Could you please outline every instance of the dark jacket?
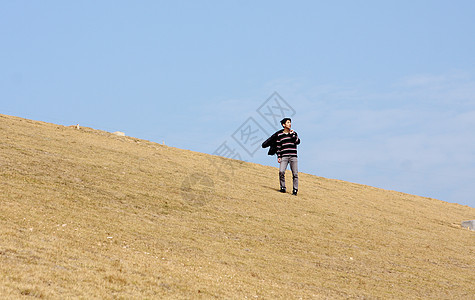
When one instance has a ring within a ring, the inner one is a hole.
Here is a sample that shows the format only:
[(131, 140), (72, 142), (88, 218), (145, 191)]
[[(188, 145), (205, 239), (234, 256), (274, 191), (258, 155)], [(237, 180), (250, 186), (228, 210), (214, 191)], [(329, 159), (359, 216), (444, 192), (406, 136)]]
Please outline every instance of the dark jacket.
[(276, 143), (277, 139), (277, 135), (282, 132), (283, 132), (283, 129), (280, 130), (276, 132), (270, 137), (265, 141), (262, 144), (262, 148), (265, 148), (270, 147), (269, 152), (268, 150), (268, 155), (275, 155), (277, 151), (277, 145)]

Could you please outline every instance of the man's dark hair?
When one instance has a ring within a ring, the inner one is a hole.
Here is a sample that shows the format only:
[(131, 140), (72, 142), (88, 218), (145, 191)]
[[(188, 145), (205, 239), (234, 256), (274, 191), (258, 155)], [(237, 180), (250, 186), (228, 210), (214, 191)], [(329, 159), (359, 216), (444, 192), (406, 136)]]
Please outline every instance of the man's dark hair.
[(280, 121), (280, 122), (283, 127), (284, 125), (287, 121), (291, 121), (291, 119), (289, 118), (285, 118)]

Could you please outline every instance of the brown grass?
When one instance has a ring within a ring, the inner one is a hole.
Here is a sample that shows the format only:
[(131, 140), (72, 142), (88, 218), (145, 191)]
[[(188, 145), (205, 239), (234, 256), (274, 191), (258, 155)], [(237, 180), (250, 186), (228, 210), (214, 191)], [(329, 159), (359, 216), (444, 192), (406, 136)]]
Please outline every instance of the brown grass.
[(475, 289), (474, 232), (461, 228), (459, 222), (475, 218), (475, 208), (301, 173), (299, 197), (277, 193), (277, 169), (178, 149), (130, 137), (122, 137), (89, 128), (77, 129), (4, 115), (0, 115), (0, 298), (35, 297), (49, 299), (76, 298), (130, 299), (157, 298), (248, 298), (285, 299), (294, 298), (441, 299), (474, 299)]

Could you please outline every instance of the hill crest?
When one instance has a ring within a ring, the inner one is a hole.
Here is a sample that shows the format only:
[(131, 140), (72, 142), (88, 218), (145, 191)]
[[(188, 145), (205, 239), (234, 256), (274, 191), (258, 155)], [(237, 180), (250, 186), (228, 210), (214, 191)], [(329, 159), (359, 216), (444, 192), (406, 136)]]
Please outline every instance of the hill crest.
[(277, 193), (277, 169), (170, 147), (139, 139), (83, 127), (79, 129), (0, 114), (1, 149), (0, 154), (1, 179), (0, 256), (1, 295), (12, 297), (24, 295), (48, 298), (80, 297), (89, 298), (140, 298), (155, 297), (194, 298), (198, 297), (241, 298), (248, 297), (281, 298), (463, 298), (475, 294), (473, 285), (474, 257), (473, 233), (460, 227), (460, 221), (475, 218), (475, 208), (301, 173), (299, 197)]

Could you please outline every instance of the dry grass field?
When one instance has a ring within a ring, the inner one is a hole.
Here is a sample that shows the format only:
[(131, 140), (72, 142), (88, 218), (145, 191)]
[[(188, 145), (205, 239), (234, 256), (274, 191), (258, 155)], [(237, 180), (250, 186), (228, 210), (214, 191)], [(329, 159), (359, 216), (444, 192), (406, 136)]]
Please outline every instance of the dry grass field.
[(0, 299), (30, 298), (59, 299), (71, 298), (92, 299), (300, 299), (475, 299), (475, 232), (461, 228), (460, 221), (475, 219), (475, 208), (301, 173), (298, 197), (278, 192), (277, 168), (242, 162), (170, 147), (131, 137), (123, 137), (90, 128), (72, 128), (0, 114)]

